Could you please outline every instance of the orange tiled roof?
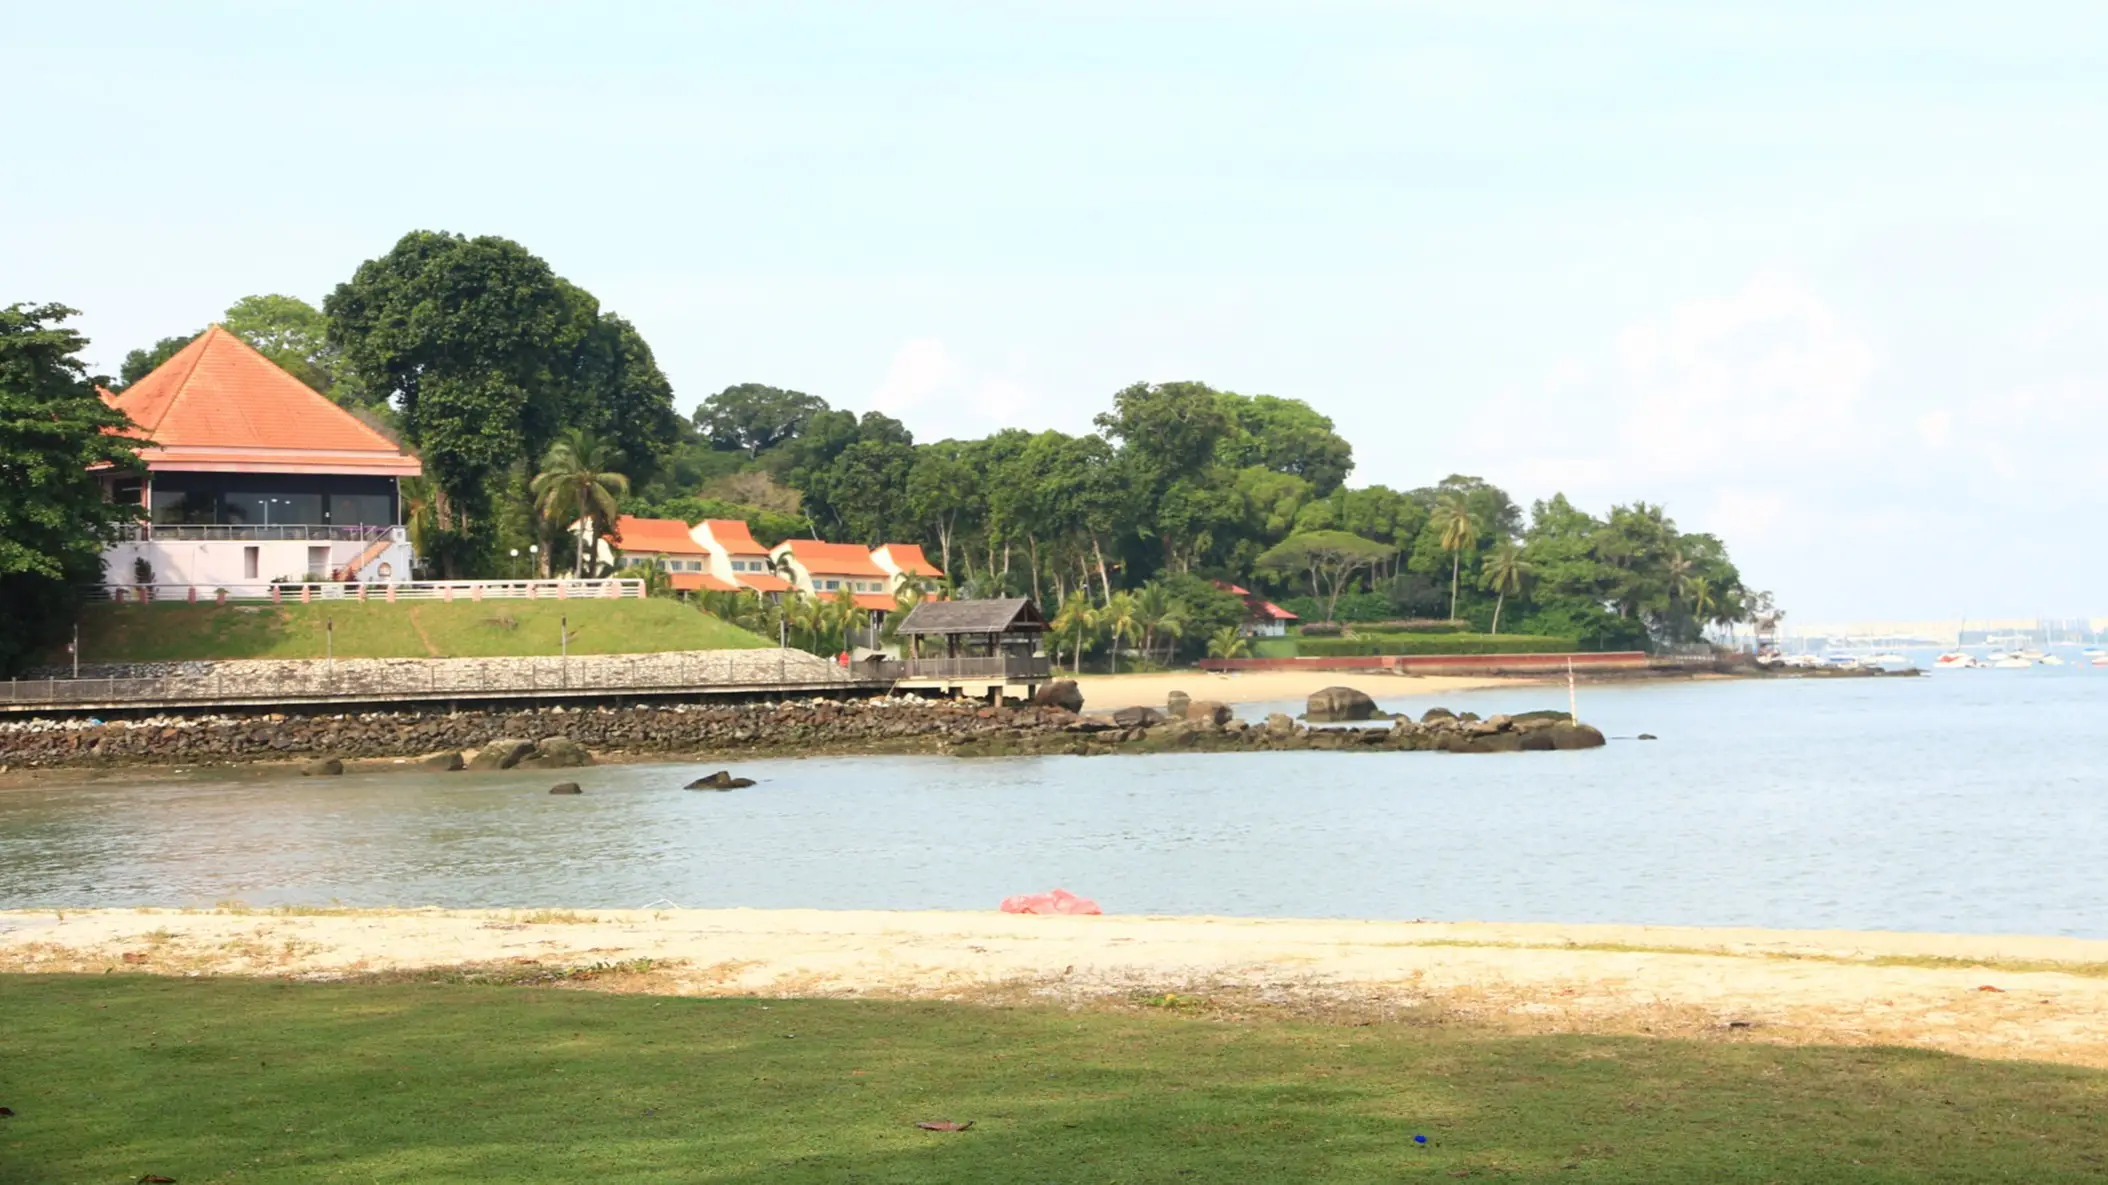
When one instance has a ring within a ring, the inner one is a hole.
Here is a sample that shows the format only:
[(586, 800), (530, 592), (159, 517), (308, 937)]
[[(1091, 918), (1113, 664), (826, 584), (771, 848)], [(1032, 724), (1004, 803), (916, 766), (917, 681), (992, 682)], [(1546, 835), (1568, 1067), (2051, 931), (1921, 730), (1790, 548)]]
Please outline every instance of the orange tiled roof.
[(852, 544), (839, 544), (808, 540), (788, 540), (781, 546), (789, 551), (793, 558), (810, 573), (837, 576), (884, 578), (888, 575), (874, 563), (869, 552), (862, 547)]
[(928, 560), (920, 545), (887, 543), (878, 550), (886, 555), (903, 575), (940, 578), (945, 574)]
[(853, 595), (855, 605), (861, 609), (879, 611), (892, 611), (898, 607), (895, 598), (889, 595), (879, 594), (860, 593)]
[(144, 377), (117, 394), (104, 393), (105, 403), (126, 414), (151, 443), (140, 451), (149, 469), (378, 473), (412, 477), (422, 472), (420, 463), (371, 428), (270, 361), (237, 336), (215, 325)]
[(768, 549), (761, 547), (753, 537), (747, 523), (742, 520), (705, 520), (702, 525), (708, 528), (711, 535), (730, 555), (748, 556), (767, 555)]
[(789, 581), (775, 575), (762, 573), (736, 573), (734, 578), (746, 587), (758, 592), (787, 592), (793, 587)]
[(705, 548), (691, 537), (687, 525), (679, 520), (641, 518), (627, 515), (619, 517), (607, 540), (625, 553), (700, 556), (708, 554)]

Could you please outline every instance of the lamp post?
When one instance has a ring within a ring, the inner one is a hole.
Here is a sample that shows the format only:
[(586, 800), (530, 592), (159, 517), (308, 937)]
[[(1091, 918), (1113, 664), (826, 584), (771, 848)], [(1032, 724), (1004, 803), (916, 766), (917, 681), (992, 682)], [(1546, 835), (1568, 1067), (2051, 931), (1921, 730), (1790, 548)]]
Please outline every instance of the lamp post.
[(326, 661), (333, 666), (333, 617), (325, 619)]
[(72, 666), (72, 677), (77, 680), (79, 676), (79, 655), (78, 622), (73, 623), (72, 640), (70, 646)]
[(538, 573), (538, 557), (539, 549), (538, 544), (529, 544), (528, 550), (530, 557), (530, 562), (529, 566), (533, 573)]
[(513, 548), (509, 550), (509, 554), (513, 562), (512, 565), (516, 580), (519, 574), (519, 569), (517, 561), (521, 551), (517, 548)]
[(560, 617), (560, 656), (562, 680), (562, 686), (568, 689), (568, 619), (566, 615)]

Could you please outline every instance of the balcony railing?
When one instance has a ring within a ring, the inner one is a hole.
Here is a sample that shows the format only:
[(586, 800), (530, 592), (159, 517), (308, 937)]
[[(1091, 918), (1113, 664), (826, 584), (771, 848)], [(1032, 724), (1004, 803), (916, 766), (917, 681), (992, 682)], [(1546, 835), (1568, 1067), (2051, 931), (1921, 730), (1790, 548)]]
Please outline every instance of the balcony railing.
[(897, 680), (924, 681), (977, 681), (1040, 682), (1051, 678), (1051, 661), (1043, 656), (987, 656), (908, 658), (885, 663), (882, 669), (886, 675)]
[(245, 582), (214, 586), (168, 583), (145, 585), (109, 584), (98, 587), (99, 598), (124, 602), (213, 602), (221, 600), (268, 600), (303, 603), (318, 600), (394, 601), (403, 600), (478, 601), (493, 599), (563, 600), (580, 599), (642, 599), (647, 595), (643, 580), (613, 579), (584, 580), (553, 579), (549, 580), (501, 580), (362, 582), (313, 581), (302, 583)]
[(348, 542), (366, 543), (385, 538), (398, 542), (407, 542), (407, 528), (397, 525), (273, 524), (269, 525), (234, 524), (137, 523), (120, 525), (117, 538), (121, 542), (248, 542), (271, 541)]

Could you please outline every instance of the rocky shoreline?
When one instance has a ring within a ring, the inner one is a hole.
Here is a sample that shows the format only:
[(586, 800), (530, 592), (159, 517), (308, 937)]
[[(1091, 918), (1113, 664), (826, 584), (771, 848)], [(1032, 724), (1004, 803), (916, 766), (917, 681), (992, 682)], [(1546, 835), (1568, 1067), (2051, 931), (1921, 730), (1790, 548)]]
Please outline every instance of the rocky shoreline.
[[(1433, 708), (1420, 719), (1394, 718), (1373, 727), (1315, 727), (1279, 713), (1258, 724), (1236, 719), (1226, 705), (1174, 695), (1164, 710), (1131, 707), (1108, 715), (1085, 715), (1058, 683), (1033, 704), (993, 707), (973, 701), (900, 697), (854, 700), (818, 699), (651, 707), (310, 714), (167, 716), (120, 720), (24, 720), (0, 722), (0, 771), (120, 769), (135, 766), (219, 767), (266, 763), (297, 764), (310, 774), (327, 775), (373, 762), (433, 770), (573, 767), (595, 760), (644, 760), (683, 757), (766, 757), (853, 753), (991, 756), (1187, 751), (1375, 750), (1478, 753), (1590, 748), (1605, 743), (1601, 733), (1556, 711), (1478, 719)], [(1315, 720), (1374, 718), (1328, 713), (1312, 713)]]

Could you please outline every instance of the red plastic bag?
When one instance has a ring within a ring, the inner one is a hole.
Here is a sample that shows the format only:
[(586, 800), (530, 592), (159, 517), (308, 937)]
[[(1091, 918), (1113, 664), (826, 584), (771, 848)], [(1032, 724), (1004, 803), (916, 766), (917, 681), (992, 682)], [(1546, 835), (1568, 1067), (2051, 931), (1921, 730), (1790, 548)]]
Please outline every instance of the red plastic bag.
[(1079, 915), (1102, 915), (1103, 911), (1096, 902), (1076, 895), (1064, 889), (1058, 888), (1048, 893), (1025, 894), (1008, 897), (1001, 902), (1000, 908), (1002, 912), (1017, 914), (1052, 915), (1056, 914)]

